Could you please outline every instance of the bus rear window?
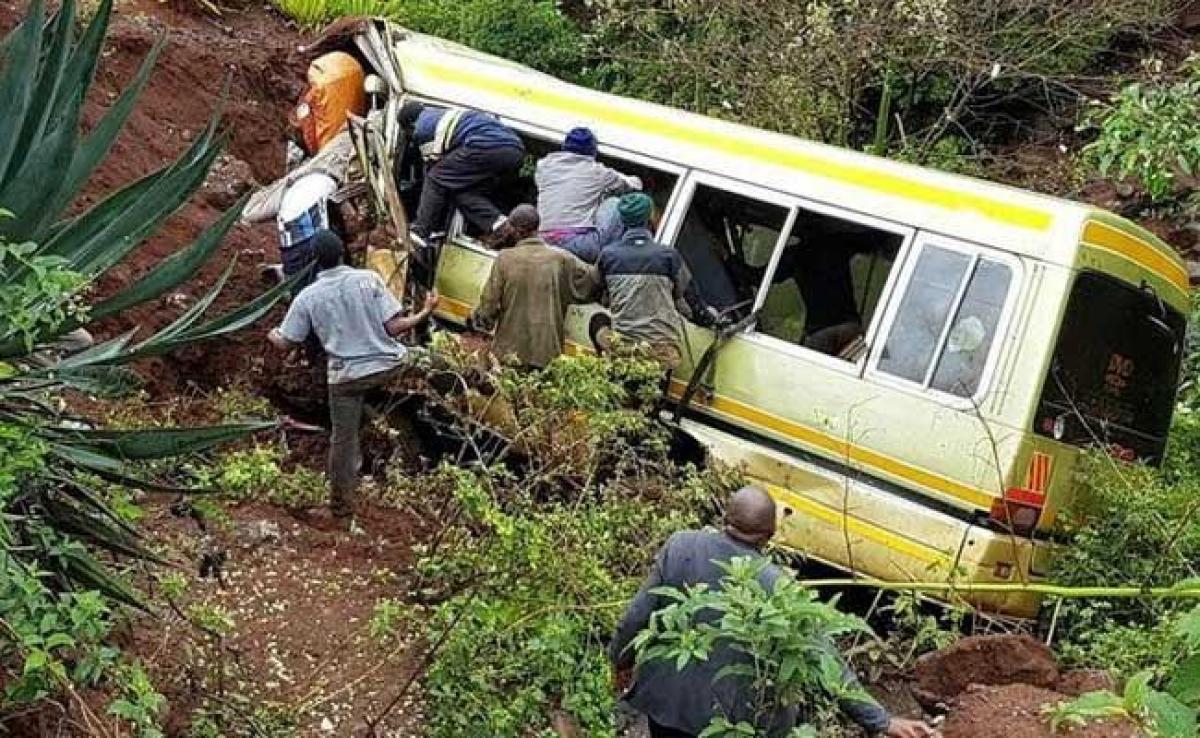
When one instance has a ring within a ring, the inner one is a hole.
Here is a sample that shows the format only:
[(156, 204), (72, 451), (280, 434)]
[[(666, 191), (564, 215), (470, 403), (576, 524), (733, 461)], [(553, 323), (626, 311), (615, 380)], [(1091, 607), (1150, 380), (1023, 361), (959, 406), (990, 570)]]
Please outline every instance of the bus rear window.
[(1079, 274), (1069, 299), (1049, 373), (1044, 386), (1034, 430), (1039, 433), (1074, 445), (1104, 447), (1123, 457), (1157, 463), (1161, 460), (1173, 411), (1186, 324), (1184, 317), (1146, 288), (1139, 289), (1113, 277), (1093, 272)]

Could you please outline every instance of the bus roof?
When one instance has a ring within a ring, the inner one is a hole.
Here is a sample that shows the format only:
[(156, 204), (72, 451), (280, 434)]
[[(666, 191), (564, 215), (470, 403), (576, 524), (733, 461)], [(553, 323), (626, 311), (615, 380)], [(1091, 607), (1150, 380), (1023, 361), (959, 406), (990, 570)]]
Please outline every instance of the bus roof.
[[(1110, 224), (1120, 219), (1090, 206), (1021, 189), (913, 165), (580, 87), (521, 65), (386, 22), (382, 25), (406, 93), (481, 110), (558, 135), (580, 124), (593, 128), (601, 144), (686, 168), (716, 173), (772, 189), (1067, 266), (1075, 266), (1085, 224), (1101, 215)], [(1138, 265), (1158, 274), (1168, 261), (1176, 266), (1167, 281), (1178, 286), (1177, 271), (1187, 269), (1171, 247), (1134, 224), (1121, 220), (1121, 230), (1144, 244), (1143, 254), (1155, 252), (1151, 263)]]

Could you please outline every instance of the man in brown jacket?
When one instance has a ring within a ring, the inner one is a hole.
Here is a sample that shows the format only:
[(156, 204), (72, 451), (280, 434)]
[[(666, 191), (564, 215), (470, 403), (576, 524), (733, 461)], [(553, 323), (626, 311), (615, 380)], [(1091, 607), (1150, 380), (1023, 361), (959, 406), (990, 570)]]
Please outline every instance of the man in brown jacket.
[(472, 325), (482, 328), (495, 325), (491, 352), (503, 361), (515, 356), (521, 365), (543, 368), (560, 354), (564, 337), (565, 316), (569, 305), (593, 301), (600, 285), (595, 270), (570, 253), (551, 247), (536, 236), (540, 221), (537, 209), (524, 203), (510, 213), (506, 226), (510, 231), (508, 241), (517, 243), (499, 253), (482, 294), (480, 303), (472, 315)]

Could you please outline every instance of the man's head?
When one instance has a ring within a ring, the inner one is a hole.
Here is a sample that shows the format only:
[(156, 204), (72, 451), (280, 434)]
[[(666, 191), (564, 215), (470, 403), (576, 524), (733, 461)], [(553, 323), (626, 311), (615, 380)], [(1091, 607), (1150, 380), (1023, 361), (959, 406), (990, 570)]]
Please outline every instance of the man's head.
[(511, 211), (508, 217), (507, 224), (514, 236), (518, 240), (529, 238), (537, 233), (540, 223), (540, 216), (535, 206), (528, 204), (520, 204)]
[(776, 528), (776, 508), (773, 499), (760, 487), (748, 485), (732, 494), (726, 504), (725, 513), (725, 530), (731, 537), (757, 547), (765, 545), (774, 535)]
[(421, 103), (416, 101), (410, 100), (403, 104), (398, 115), (398, 121), (404, 129), (411, 131), (420, 115), (424, 110), (425, 106)]
[(598, 154), (597, 140), (593, 132), (588, 127), (577, 127), (569, 131), (562, 144), (562, 151), (594, 157)]
[(643, 192), (634, 192), (622, 196), (618, 202), (618, 212), (623, 224), (628, 228), (645, 228), (649, 222), (654, 208), (653, 200)]
[(334, 268), (342, 264), (344, 257), (344, 245), (342, 239), (335, 233), (327, 229), (323, 229), (316, 232), (312, 238), (313, 255), (317, 270), (322, 271)]

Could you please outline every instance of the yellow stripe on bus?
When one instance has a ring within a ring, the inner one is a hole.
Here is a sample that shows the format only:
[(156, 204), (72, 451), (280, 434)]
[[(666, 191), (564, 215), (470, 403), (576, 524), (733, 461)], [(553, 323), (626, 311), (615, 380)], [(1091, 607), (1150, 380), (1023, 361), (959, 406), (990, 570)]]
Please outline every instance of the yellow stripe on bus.
[(1085, 245), (1112, 253), (1156, 274), (1183, 293), (1186, 299), (1189, 287), (1189, 277), (1186, 267), (1178, 260), (1165, 253), (1151, 244), (1111, 225), (1093, 220), (1086, 223), (1083, 238)]
[(908, 177), (876, 168), (848, 164), (833, 157), (740, 138), (732, 127), (730, 131), (713, 131), (694, 124), (685, 117), (651, 116), (580, 95), (515, 83), (487, 73), (420, 59), (410, 59), (405, 61), (436, 80), (477, 88), (518, 98), (522, 103), (544, 107), (579, 118), (591, 118), (624, 126), (699, 147), (718, 150), (730, 155), (768, 165), (792, 168), (816, 176), (906, 199), (919, 201), (952, 211), (973, 210), (992, 220), (1035, 231), (1048, 231), (1054, 218), (1049, 211), (1031, 206), (1019, 205), (941, 185), (920, 182)]
[(469, 317), (472, 311), (472, 306), (468, 303), (457, 300), (441, 294), (435, 313), (440, 313), (464, 320)]
[[(969, 504), (978, 509), (989, 510), (997, 496), (866, 448), (850, 443), (839, 438), (766, 412), (742, 402), (717, 394), (702, 407), (735, 418), (746, 424), (767, 430), (791, 440), (795, 440), (828, 452), (837, 459), (853, 462), (936, 491)], [(672, 397), (680, 397), (687, 384), (673, 379), (671, 390)]]
[(913, 541), (874, 524), (849, 515), (800, 495), (780, 486), (760, 481), (774, 498), (785, 505), (803, 512), (812, 517), (841, 528), (843, 524), (849, 532), (880, 544), (889, 549), (929, 564), (944, 564), (949, 562), (950, 558), (947, 554), (929, 546)]

